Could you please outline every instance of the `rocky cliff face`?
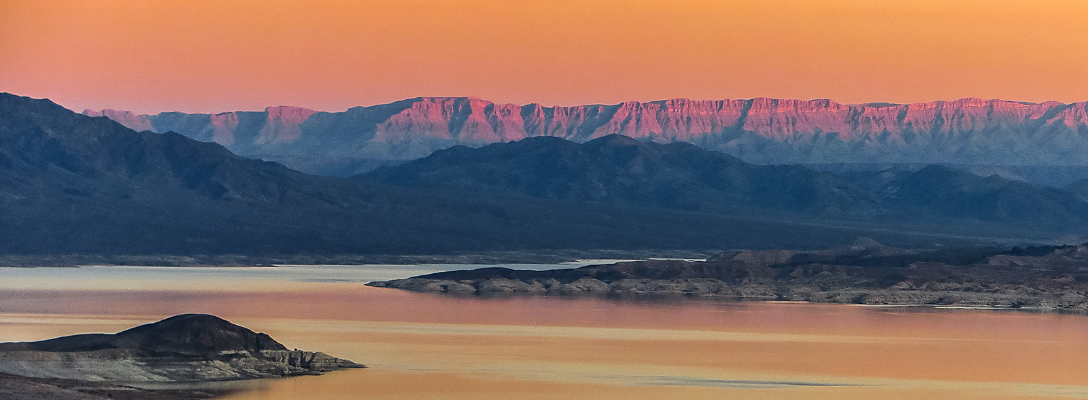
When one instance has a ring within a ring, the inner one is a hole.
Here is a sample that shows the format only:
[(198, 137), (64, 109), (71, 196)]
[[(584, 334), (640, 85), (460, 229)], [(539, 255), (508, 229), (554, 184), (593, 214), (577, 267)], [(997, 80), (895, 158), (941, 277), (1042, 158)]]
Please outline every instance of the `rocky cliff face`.
[[(688, 142), (710, 149), (726, 151), (748, 161), (772, 163), (898, 162), (1015, 165), (1088, 165), (1088, 103), (1027, 103), (998, 100), (967, 99), (909, 104), (840, 104), (827, 99), (806, 101), (762, 98), (743, 100), (696, 101), (684, 99), (566, 107), (501, 104), (475, 98), (423, 97), (370, 107), (356, 107), (340, 113), (317, 112), (295, 107), (270, 107), (262, 112), (230, 112), (212, 115), (171, 113), (139, 115), (111, 110), (83, 112), (88, 115), (104, 115), (136, 130), (174, 131), (199, 140), (215, 141), (242, 155), (277, 160), (287, 157), (324, 157), (333, 164), (362, 160), (414, 159), (454, 145), (478, 146), (539, 136), (554, 136), (580, 142), (615, 134), (661, 143)], [(320, 172), (321, 166), (310, 166), (311, 172)]]

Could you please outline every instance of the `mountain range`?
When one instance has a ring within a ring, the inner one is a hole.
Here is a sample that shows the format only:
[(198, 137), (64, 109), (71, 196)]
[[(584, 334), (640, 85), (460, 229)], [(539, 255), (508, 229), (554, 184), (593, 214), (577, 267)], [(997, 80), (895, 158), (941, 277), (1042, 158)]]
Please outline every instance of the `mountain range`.
[(307, 175), (270, 162), (239, 157), (218, 144), (201, 142), (173, 133), (135, 132), (108, 118), (82, 116), (47, 100), (0, 93), (0, 254), (419, 254), (498, 250), (551, 249), (698, 249), (728, 246), (800, 246), (833, 244), (867, 234), (892, 243), (933, 241), (931, 235), (895, 232), (873, 233), (867, 228), (799, 224), (792, 220), (766, 219), (614, 204), (592, 204), (516, 195), (484, 195), (470, 190), (417, 188), (352, 179)]
[(395, 166), (383, 167), (354, 179), (410, 187), (432, 189), (453, 189), (491, 194), (518, 194), (581, 203), (603, 203), (716, 213), (735, 213), (744, 207), (817, 214), (873, 214), (882, 212), (881, 206), (837, 176), (796, 165), (752, 165), (725, 153), (708, 151), (687, 143), (645, 143), (623, 135), (608, 135), (582, 144), (554, 137), (533, 137), (514, 142), (493, 144), (476, 149), (460, 146), (438, 151), (427, 157)]
[(1085, 181), (1059, 190), (993, 176), (983, 177), (941, 166), (912, 170), (857, 171), (837, 174), (795, 165), (756, 165), (727, 154), (684, 143), (643, 142), (621, 135), (607, 135), (581, 143), (554, 137), (536, 137), (474, 148), (455, 146), (419, 159), (347, 178), (307, 175), (276, 163), (242, 157), (215, 143), (202, 142), (174, 133), (136, 132), (108, 118), (80, 115), (47, 100), (0, 93), (0, 254), (413, 254), (536, 249), (658, 249), (815, 248), (836, 246), (866, 235), (887, 244), (914, 246), (1043, 241), (1066, 235), (1085, 235)]
[[(617, 133), (646, 142), (667, 143), (683, 142), (728, 153), (748, 162), (764, 164), (943, 164), (1021, 167), (997, 171), (1009, 176), (1028, 175), (1053, 180), (1051, 169), (1022, 171), (1024, 167), (1079, 167), (1065, 175), (1088, 173), (1088, 102), (1066, 104), (1055, 102), (1035, 103), (974, 99), (908, 104), (872, 103), (843, 105), (830, 100), (756, 99), (699, 101), (683, 99), (603, 105), (559, 106), (500, 104), (472, 97), (419, 97), (376, 106), (350, 108), (342, 112), (320, 112), (294, 106), (267, 107), (264, 111), (193, 114), (174, 112), (146, 115), (117, 110), (83, 111), (86, 115), (107, 116), (135, 130), (172, 131), (198, 140), (219, 143), (239, 155), (276, 161), (309, 173), (343, 176), (369, 171), (375, 167), (423, 157), (435, 151), (457, 145), (473, 147), (540, 136), (553, 136), (580, 143)], [(1072, 178), (1057, 183), (1068, 184)]]
[(515, 194), (583, 203), (615, 204), (719, 214), (778, 214), (860, 221), (942, 220), (983, 221), (1051, 229), (1074, 229), (1088, 221), (1088, 205), (1083, 192), (1088, 180), (1078, 182), (1062, 190), (994, 176), (984, 177), (935, 164), (915, 171), (893, 169), (834, 174), (796, 165), (754, 165), (724, 153), (705, 150), (687, 143), (645, 143), (623, 135), (610, 135), (580, 144), (553, 137), (536, 137), (514, 142), (493, 144), (476, 149), (460, 146), (438, 151), (427, 157), (395, 166), (383, 167), (353, 179), (424, 189), (460, 190), (492, 195)]

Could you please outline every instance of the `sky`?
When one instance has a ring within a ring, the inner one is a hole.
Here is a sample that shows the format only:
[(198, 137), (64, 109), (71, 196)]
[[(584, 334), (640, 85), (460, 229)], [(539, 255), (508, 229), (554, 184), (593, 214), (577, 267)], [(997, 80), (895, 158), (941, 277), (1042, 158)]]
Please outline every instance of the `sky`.
[(976, 97), (1035, 102), (1088, 101), (1088, 0), (676, 0), (672, 1), (610, 0), (361, 0), (355, 1), (249, 0), (179, 1), (131, 0), (0, 0), (0, 91), (53, 100), (73, 110), (113, 108), (145, 113), (256, 110), (275, 105), (295, 105), (323, 111), (341, 111), (353, 106), (380, 104), (418, 96), (474, 96), (501, 103), (557, 105), (602, 104), (666, 99), (829, 98), (842, 103), (887, 102), (904, 103)]

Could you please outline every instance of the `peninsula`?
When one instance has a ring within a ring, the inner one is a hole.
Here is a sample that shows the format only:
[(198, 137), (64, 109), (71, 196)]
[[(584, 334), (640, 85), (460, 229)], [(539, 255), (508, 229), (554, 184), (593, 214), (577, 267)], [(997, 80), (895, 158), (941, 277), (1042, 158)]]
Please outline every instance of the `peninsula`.
[(888, 247), (868, 238), (861, 238), (849, 246), (819, 251), (774, 250), (725, 252), (704, 261), (667, 260), (632, 261), (570, 269), (534, 271), (493, 268), (444, 272), (403, 279), (370, 283), (370, 286), (452, 294), (490, 296), (523, 294), (579, 296), (640, 297), (654, 296), (759, 301), (797, 301), (877, 305), (956, 306), (1009, 308), (1078, 313), (1088, 312), (1088, 246), (1051, 246), (1005, 249), (985, 247), (930, 250), (916, 250)]

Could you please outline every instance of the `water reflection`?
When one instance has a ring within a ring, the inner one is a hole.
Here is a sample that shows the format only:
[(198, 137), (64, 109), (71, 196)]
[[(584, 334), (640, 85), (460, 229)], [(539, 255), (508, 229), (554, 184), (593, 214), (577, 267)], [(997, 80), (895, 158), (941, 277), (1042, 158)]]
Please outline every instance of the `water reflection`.
[(577, 299), (517, 297), (501, 299), (455, 298), (363, 286), (367, 276), (414, 274), (417, 270), (322, 266), (269, 268), (215, 269), (105, 267), (56, 270), (0, 269), (0, 341), (33, 340), (83, 332), (113, 332), (182, 312), (212, 313), (272, 336), (289, 347), (319, 350), (370, 365), (370, 369), (337, 372), (326, 376), (267, 381), (233, 399), (357, 398), (361, 396), (395, 399), (434, 398), (622, 398), (626, 400), (657, 398), (815, 398), (1088, 398), (1088, 374), (1083, 373), (1083, 360), (1088, 359), (1088, 317), (983, 311), (770, 303), (728, 303), (707, 301), (659, 302), (587, 298)]

